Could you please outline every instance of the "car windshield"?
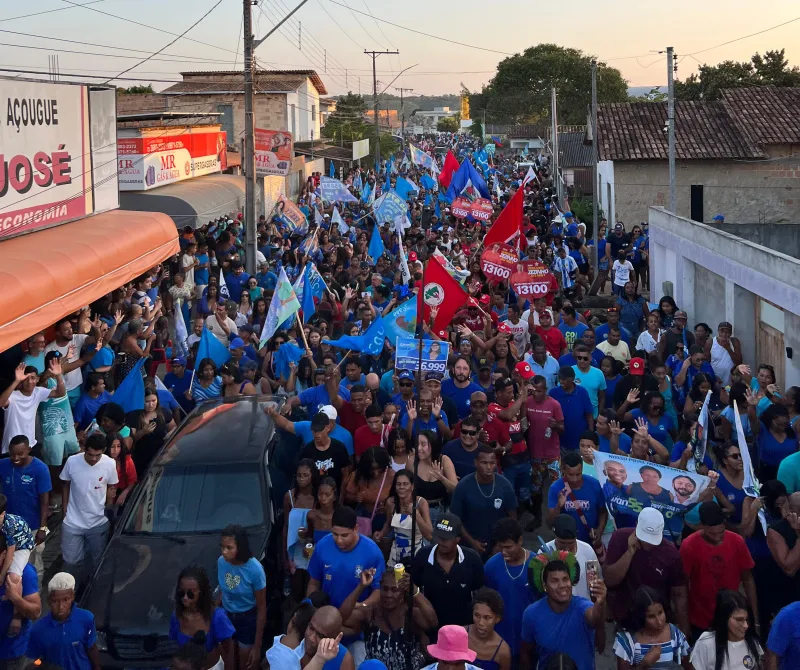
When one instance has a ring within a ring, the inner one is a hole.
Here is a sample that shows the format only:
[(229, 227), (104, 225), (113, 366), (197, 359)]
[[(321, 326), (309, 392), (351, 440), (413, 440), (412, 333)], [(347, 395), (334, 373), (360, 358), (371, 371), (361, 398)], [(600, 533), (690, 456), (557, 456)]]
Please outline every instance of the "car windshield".
[(251, 465), (221, 466), (217, 464), (213, 465), (179, 466), (169, 465), (152, 467), (143, 483), (143, 493), (139, 496), (123, 532), (130, 534), (171, 534), (217, 532), (233, 522), (248, 528), (264, 524), (263, 498), (259, 468)]

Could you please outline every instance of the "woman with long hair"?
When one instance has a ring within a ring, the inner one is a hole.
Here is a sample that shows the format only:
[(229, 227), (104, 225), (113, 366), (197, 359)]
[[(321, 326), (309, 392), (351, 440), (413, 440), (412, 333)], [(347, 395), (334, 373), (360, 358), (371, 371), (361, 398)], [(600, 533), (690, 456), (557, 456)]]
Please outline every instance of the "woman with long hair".
[(631, 232), (631, 239), (629, 247), (628, 254), (633, 266), (637, 292), (640, 284), (643, 291), (649, 289), (649, 273), (648, 252), (649, 242), (647, 237), (643, 235), (641, 226), (634, 225)]
[(636, 283), (628, 280), (622, 288), (616, 302), (620, 315), (620, 325), (625, 328), (633, 335), (641, 332), (649, 312), (647, 301), (636, 291)]
[(203, 358), (195, 367), (195, 376), (190, 388), (185, 393), (186, 397), (193, 400), (197, 403), (213, 398), (221, 396), (222, 392), (222, 378), (217, 373), (216, 365), (211, 358)]
[(336, 481), (331, 477), (323, 477), (320, 481), (316, 491), (315, 502), (314, 506), (307, 515), (305, 528), (300, 529), (299, 536), (303, 538), (308, 542), (318, 543), (320, 539), (331, 533), (333, 512), (337, 504), (338, 497)]
[(663, 329), (671, 328), (674, 323), (674, 315), (679, 309), (673, 297), (667, 295), (660, 298), (658, 309), (661, 314), (661, 325)]
[(415, 450), (416, 460), (415, 464), (417, 476), (415, 484), (416, 493), (426, 499), (428, 503), (432, 522), (434, 526), (444, 511), (449, 497), (455, 489), (458, 482), (453, 462), (448, 456), (441, 454), (441, 449), (438, 438), (434, 432), (429, 430), (421, 430), (417, 436), (417, 445)]
[(341, 503), (356, 507), (359, 516), (372, 518), (372, 532), (383, 527), (385, 520), (386, 501), (393, 483), (395, 474), (391, 466), (391, 459), (386, 450), (379, 447), (371, 447), (364, 452), (358, 462), (355, 469), (343, 487)]
[(643, 351), (649, 354), (657, 350), (660, 339), (663, 332), (660, 326), (661, 318), (659, 313), (655, 312), (649, 312), (645, 320), (646, 328), (639, 335), (634, 348), (639, 351)]
[(695, 670), (757, 670), (762, 667), (763, 650), (759, 642), (755, 624), (750, 606), (745, 596), (736, 591), (722, 588), (717, 594), (714, 616), (710, 629), (700, 635), (693, 649), (690, 661)]
[[(386, 520), (383, 528), (373, 534), (373, 539), (379, 544), (393, 529), (394, 537), (389, 556), (389, 564), (394, 565), (414, 555), (421, 546), (423, 538), (429, 541), (432, 539), (432, 526), (427, 501), (420, 496), (414, 497), (414, 475), (411, 470), (403, 469), (396, 473), (386, 504)], [(413, 541), (413, 549), (411, 535), (412, 513), (416, 515), (416, 530)]]
[(676, 668), (680, 666), (686, 670), (691, 670), (689, 659), (690, 649), (686, 637), (678, 627), (668, 621), (664, 602), (659, 592), (648, 586), (640, 586), (634, 594), (630, 608), (628, 620), (616, 636), (614, 647), (618, 670), (630, 670), (635, 667), (642, 668)]
[(235, 631), (233, 639), (236, 643), (237, 663), (238, 668), (258, 668), (260, 658), (263, 632), (266, 625), (266, 577), (263, 565), (252, 555), (246, 530), (241, 525), (229, 525), (222, 531), (220, 544), (221, 554), (217, 562), (217, 575), (222, 605)]
[[(708, 392), (711, 391), (711, 395), (708, 408), (711, 415), (712, 421), (722, 412), (728, 402), (727, 394), (724, 389), (717, 389), (714, 380), (707, 373), (701, 372), (694, 376), (691, 387), (684, 403), (683, 412), (684, 416), (689, 413), (699, 414), (703, 406)], [(713, 425), (709, 425), (712, 439), (713, 437)]]
[(753, 441), (757, 430), (756, 406), (758, 402), (758, 396), (742, 382), (733, 382), (728, 393), (728, 405), (721, 413), (717, 433), (718, 438), (738, 443), (738, 433), (735, 427), (736, 420), (734, 402), (736, 405), (746, 441)]
[(262, 297), (258, 297), (253, 300), (252, 313), (250, 318), (250, 322), (256, 332), (260, 332), (263, 327), (268, 311), (268, 305), (266, 299)]
[(223, 397), (235, 397), (243, 395), (257, 395), (258, 391), (254, 385), (249, 381), (245, 379), (241, 370), (238, 366), (231, 361), (226, 362), (219, 370), (220, 376), (222, 380), (222, 393)]
[(175, 422), (172, 414), (168, 408), (161, 407), (156, 388), (148, 385), (145, 389), (144, 409), (134, 413), (129, 423), (133, 440), (132, 449), (132, 457), (139, 479), (141, 479), (150, 463), (162, 446), (168, 433), (175, 428)]
[(114, 505), (121, 508), (138, 482), (138, 478), (135, 466), (131, 457), (123, 442), (123, 440), (117, 432), (111, 432), (106, 435), (106, 455), (113, 459), (116, 465), (118, 483), (114, 486), (117, 492), (114, 501)]
[(245, 290), (241, 294), (234, 321), (237, 327), (241, 327), (249, 323), (249, 319), (253, 312), (253, 308), (251, 298), (249, 292)]
[(761, 422), (756, 441), (758, 457), (758, 461), (755, 465), (757, 475), (760, 481), (766, 481), (777, 478), (778, 468), (783, 460), (798, 451), (798, 439), (796, 433), (790, 426), (790, 420), (788, 408), (781, 404), (770, 404), (761, 415)]
[(207, 287), (204, 294), (197, 305), (197, 313), (204, 318), (215, 313), (217, 304), (220, 300), (219, 289), (216, 285), (210, 283)]
[(212, 590), (207, 573), (201, 566), (190, 566), (183, 569), (179, 575), (174, 593), (175, 610), (170, 617), (169, 638), (182, 647), (191, 641), (205, 649), (206, 654), (204, 668), (207, 670), (217, 665), (221, 658), (225, 670), (236, 670), (233, 638), (235, 630), (223, 608), (214, 606)]
[(409, 441), (406, 431), (398, 428), (392, 428), (387, 438), (386, 447), (387, 451), (391, 457), (392, 461), (391, 467), (396, 473), (404, 469), (413, 469), (414, 450), (409, 448)]
[(717, 471), (719, 475), (717, 486), (727, 504), (723, 506), (730, 514), (728, 521), (733, 528), (745, 538), (749, 538), (754, 532), (759, 510), (762, 506), (761, 499), (752, 497), (748, 497), (744, 490), (744, 481), (745, 477), (740, 446), (729, 442), (725, 442), (719, 445), (713, 450), (718, 464)]
[[(315, 506), (316, 498), (316, 493), (320, 480), (319, 471), (313, 459), (301, 459), (296, 466), (293, 487), (285, 494), (283, 505), (284, 515), (282, 553), (285, 575), (291, 575), (292, 591), (296, 596), (304, 594), (307, 586), (307, 571), (297, 569), (297, 561), (301, 555), (307, 560), (308, 557), (304, 555), (305, 542), (300, 532), (306, 529), (308, 513)], [(293, 532), (290, 538), (290, 527)]]

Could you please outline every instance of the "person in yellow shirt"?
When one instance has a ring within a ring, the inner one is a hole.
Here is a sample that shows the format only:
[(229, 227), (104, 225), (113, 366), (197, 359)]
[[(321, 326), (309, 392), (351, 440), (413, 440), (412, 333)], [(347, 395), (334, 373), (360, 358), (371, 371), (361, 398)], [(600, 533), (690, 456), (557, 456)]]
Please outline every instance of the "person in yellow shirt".
[(621, 339), (621, 329), (617, 326), (612, 326), (609, 330), (607, 340), (597, 345), (597, 349), (601, 351), (605, 354), (612, 357), (627, 367), (631, 357), (629, 347), (627, 343)]

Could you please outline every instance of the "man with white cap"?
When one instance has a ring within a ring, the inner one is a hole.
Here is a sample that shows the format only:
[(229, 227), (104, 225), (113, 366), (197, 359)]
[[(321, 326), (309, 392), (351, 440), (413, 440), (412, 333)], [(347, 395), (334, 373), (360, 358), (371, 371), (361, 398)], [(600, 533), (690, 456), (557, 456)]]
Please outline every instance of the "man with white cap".
[(68, 573), (60, 572), (55, 575), (48, 584), (48, 600), (50, 612), (32, 625), (26, 656), (31, 659), (67, 670), (101, 670), (99, 653), (96, 644), (97, 635), (93, 612), (75, 606), (75, 578)]
[(622, 528), (615, 531), (610, 540), (603, 570), (606, 583), (609, 589), (609, 600), (614, 619), (618, 621), (625, 620), (633, 595), (641, 585), (652, 587), (661, 595), (663, 604), (672, 603), (675, 609), (672, 618), (683, 632), (689, 633), (687, 581), (679, 551), (673, 543), (663, 538), (664, 518), (660, 510), (647, 506), (639, 513), (636, 528)]
[[(314, 440), (311, 426), (312, 421), (300, 421), (294, 422), (278, 413), (273, 407), (268, 405), (264, 411), (275, 420), (276, 426), (301, 438), (304, 445)], [(331, 426), (330, 437), (342, 443), (351, 457), (354, 449), (353, 435), (342, 426), (337, 423), (338, 412), (332, 405), (324, 405), (320, 407), (319, 413), (324, 413), (328, 418)]]

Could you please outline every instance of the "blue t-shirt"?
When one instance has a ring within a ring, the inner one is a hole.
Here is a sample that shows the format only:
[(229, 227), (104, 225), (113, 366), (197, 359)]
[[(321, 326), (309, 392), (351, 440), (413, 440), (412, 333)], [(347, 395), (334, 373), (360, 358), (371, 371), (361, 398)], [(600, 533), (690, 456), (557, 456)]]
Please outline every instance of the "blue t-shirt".
[[(415, 419), (412, 431), (415, 443), (416, 437), (422, 430), (430, 430), (437, 434), (439, 433), (438, 428), (438, 420), (431, 414), (427, 421), (420, 416)], [(406, 429), (410, 421), (407, 413), (404, 413), (400, 421), (400, 427)], [(440, 414), (441, 418), (445, 425), (449, 427), (449, 423), (446, 413), (442, 410)]]
[(479, 484), (474, 473), (460, 480), (453, 493), (451, 504), (451, 512), (460, 518), (465, 528), (474, 539), (484, 542), (488, 545), (491, 538), (492, 529), (497, 521), (508, 516), (508, 512), (516, 510), (518, 504), (512, 485), (505, 477), (496, 474), (492, 484)]
[(70, 614), (64, 622), (56, 621), (50, 613), (33, 623), (31, 627), (26, 656), (32, 659), (40, 659), (45, 662), (58, 666), (64, 670), (91, 670), (92, 666), (86, 651), (95, 645), (97, 636), (93, 612), (73, 606)]
[(460, 439), (453, 439), (446, 443), (442, 449), (442, 454), (448, 456), (453, 463), (456, 475), (460, 480), (476, 471), (475, 459), (477, 455), (477, 448), (471, 451), (467, 451), (463, 446)]
[[(339, 424), (336, 424), (329, 434), (332, 439), (335, 439), (343, 443), (349, 455), (353, 456), (354, 450), (353, 435)], [(313, 441), (313, 434), (311, 430), (311, 421), (294, 422), (295, 434), (300, 437), (304, 445)]]
[(24, 362), (25, 366), (33, 366), (37, 368), (37, 372), (41, 375), (44, 371), (44, 359), (46, 354), (43, 350), (39, 355), (35, 357), (30, 355), (25, 355)]
[[(558, 363), (560, 367), (577, 365), (577, 361), (572, 353), (569, 352), (558, 359)], [(591, 354), (591, 366), (599, 368), (599, 365), (605, 354), (597, 349), (594, 349)]]
[[(573, 517), (577, 523), (577, 538), (590, 543), (589, 531), (582, 521), (576, 509), (581, 509), (590, 528), (597, 528), (600, 510), (605, 509), (605, 497), (599, 481), (593, 477), (584, 474), (582, 484), (579, 489), (572, 489), (572, 494), (576, 500), (571, 500), (571, 496), (567, 496), (563, 512)], [(548, 495), (548, 507), (554, 510), (557, 506), (559, 494), (565, 489), (564, 478), (560, 478), (550, 487)]]
[(589, 425), (586, 416), (594, 416), (594, 407), (588, 392), (577, 384), (572, 392), (568, 393), (560, 385), (549, 390), (549, 395), (560, 403), (563, 412), (565, 429), (560, 438), (560, 444), (562, 448), (575, 450), (579, 448), (580, 435), (588, 429)]
[(673, 444), (673, 440), (669, 432), (676, 428), (671, 417), (667, 414), (663, 414), (655, 425), (651, 423), (640, 409), (636, 408), (630, 413), (634, 422), (639, 419), (643, 419), (646, 421), (649, 435), (671, 451)]
[(330, 598), (330, 604), (338, 609), (360, 582), (362, 569), (372, 568), (376, 569), (371, 589), (364, 591), (360, 600), (365, 600), (373, 590), (379, 590), (386, 563), (380, 548), (371, 538), (360, 536), (357, 544), (350, 552), (343, 552), (336, 545), (332, 535), (327, 535), (318, 542), (309, 563), (308, 571), (311, 578), (319, 581), (322, 589)]
[(92, 358), (86, 366), (86, 373), (94, 372), (100, 368), (111, 366), (114, 363), (115, 357), (114, 351), (108, 346), (103, 346), (100, 350), (95, 352)]
[(730, 516), (729, 521), (736, 524), (741, 523), (742, 518), (743, 502), (747, 496), (744, 490), (736, 487), (728, 481), (723, 472), (719, 472), (719, 478), (717, 482), (717, 488), (728, 500), (734, 507), (734, 511)]
[[(12, 659), (25, 655), (30, 637), (31, 623), (27, 618), (22, 617), (22, 627), (19, 634), (13, 637), (6, 636), (6, 632), (14, 615), (15, 606), (10, 601), (5, 599), (5, 584), (1, 584), (0, 589), (0, 659)], [(22, 596), (26, 597), (38, 592), (38, 579), (36, 570), (31, 564), (24, 565), (22, 576)]]
[(779, 657), (779, 670), (800, 670), (800, 602), (795, 602), (783, 608), (778, 614), (772, 623), (766, 647)]
[[(628, 435), (623, 432), (619, 437), (619, 450), (627, 454), (630, 453), (632, 439)], [(611, 453), (610, 442), (610, 438), (598, 434), (599, 442), (598, 450), (603, 453)]]
[(298, 397), (301, 403), (312, 417), (315, 414), (320, 411), (323, 406), (332, 404), (326, 386), (324, 385), (313, 386), (299, 393)]
[(442, 397), (452, 399), (454, 402), (458, 411), (459, 418), (464, 420), (470, 413), (470, 397), (472, 393), (480, 391), (483, 392), (482, 388), (473, 382), (469, 382), (465, 388), (457, 388), (453, 379), (445, 379), (441, 385), (441, 393)]
[(605, 409), (613, 409), (613, 400), (616, 386), (623, 377), (619, 374), (612, 378), (606, 378), (606, 382)]
[[(598, 344), (607, 340), (610, 327), (608, 323), (604, 323), (597, 327), (595, 331), (596, 340)], [(630, 331), (620, 324), (619, 326), (621, 334), (621, 340), (630, 346), (631, 335)]]
[(86, 392), (82, 393), (75, 405), (73, 409), (73, 416), (74, 420), (78, 425), (78, 430), (85, 430), (95, 417), (98, 410), (101, 406), (109, 402), (113, 401), (113, 396), (107, 391), (103, 391), (97, 398), (93, 398)]
[(268, 270), (266, 273), (257, 273), (256, 277), (259, 287), (263, 288), (265, 291), (274, 290), (277, 285), (278, 278), (276, 274)]
[[(232, 638), (235, 632), (235, 628), (230, 621), (224, 609), (220, 607), (216, 607), (212, 613), (209, 630), (206, 636), (205, 651), (211, 651), (224, 641)], [(171, 616), (169, 630), (169, 639), (176, 641), (179, 647), (182, 647), (192, 640), (191, 637), (180, 631), (180, 625), (174, 611)]]
[(206, 264), (205, 268), (196, 267), (194, 270), (194, 280), (196, 285), (203, 286), (207, 286), (209, 282), (209, 269), (208, 271), (209, 258), (207, 254), (197, 254), (196, 259), (200, 265)]
[(573, 596), (567, 609), (561, 613), (554, 612), (546, 597), (529, 606), (524, 613), (522, 621), (522, 640), (536, 647), (539, 667), (543, 667), (552, 654), (563, 652), (570, 656), (576, 663), (578, 670), (594, 670), (595, 666), (594, 629), (587, 624), (585, 614), (592, 606), (592, 602), (584, 597)]
[(484, 567), (485, 585), (499, 592), (502, 598), (504, 606), (503, 619), (494, 627), (498, 634), (504, 639), (511, 649), (512, 656), (519, 656), (521, 644), (522, 621), (525, 610), (535, 599), (531, 590), (528, 586), (528, 562), (523, 566), (507, 566), (501, 552), (497, 553), (488, 560)]
[(175, 400), (186, 413), (190, 412), (194, 406), (194, 402), (186, 398), (184, 394), (190, 387), (192, 377), (191, 373), (184, 372), (183, 377), (179, 378), (171, 371), (164, 376), (164, 384), (171, 392)]
[(562, 321), (558, 326), (558, 328), (563, 334), (567, 344), (568, 349), (571, 350), (574, 344), (581, 339), (584, 333), (589, 327), (579, 321), (573, 326), (568, 325)]
[(28, 465), (23, 467), (15, 467), (9, 458), (0, 460), (0, 482), (2, 486), (2, 491), (7, 497), (7, 511), (22, 518), (34, 532), (40, 527), (41, 523), (39, 496), (52, 490), (51, 478), (48, 467), (40, 460), (34, 457)]
[(581, 371), (577, 365), (572, 365), (575, 372), (575, 383), (588, 391), (593, 407), (593, 417), (597, 418), (599, 411), (599, 391), (606, 391), (606, 382), (604, 374), (597, 367), (592, 367), (586, 372)]
[(255, 592), (266, 588), (266, 581), (265, 572), (258, 560), (252, 557), (242, 565), (233, 565), (220, 556), (217, 563), (218, 575), (218, 582), (220, 589), (223, 607), (226, 612), (233, 613), (247, 612), (256, 606)]
[(791, 437), (787, 435), (782, 443), (778, 442), (766, 426), (761, 422), (759, 433), (757, 439), (761, 462), (773, 467), (778, 467), (783, 459), (798, 451), (798, 441), (796, 437)]
[(157, 395), (160, 406), (169, 409), (171, 413), (180, 407), (178, 402), (170, 391), (161, 389), (157, 389)]

